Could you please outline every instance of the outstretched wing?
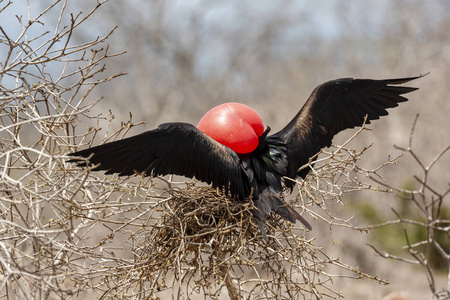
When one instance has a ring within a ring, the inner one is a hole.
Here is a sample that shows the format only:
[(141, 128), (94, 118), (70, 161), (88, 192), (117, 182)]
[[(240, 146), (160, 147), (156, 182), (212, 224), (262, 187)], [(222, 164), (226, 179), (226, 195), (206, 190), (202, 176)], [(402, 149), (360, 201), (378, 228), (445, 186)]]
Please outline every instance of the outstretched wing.
[[(367, 123), (389, 113), (385, 109), (398, 106), (398, 103), (409, 100), (401, 95), (417, 90), (417, 88), (398, 86), (397, 85), (422, 77), (422, 76), (407, 78), (379, 80), (344, 78), (326, 82), (320, 85), (313, 91), (308, 100), (292, 121), (283, 129), (272, 136), (284, 142), (287, 148), (288, 172), (288, 177), (295, 178), (300, 167), (307, 163), (310, 158), (326, 146), (330, 146), (334, 135), (345, 129), (362, 125), (367, 114)], [(310, 169), (304, 169), (298, 175), (304, 178)], [(286, 181), (287, 185), (292, 186), (292, 182)]]
[[(107, 170), (106, 174), (118, 173), (119, 176), (132, 175), (136, 173), (143, 173), (147, 176), (173, 174), (189, 177), (195, 177), (200, 180), (217, 187), (225, 188), (226, 193), (230, 192), (234, 196), (243, 198), (249, 194), (248, 185), (244, 180), (244, 175), (241, 168), (239, 158), (235, 152), (205, 135), (194, 126), (186, 123), (166, 123), (153, 130), (147, 131), (141, 134), (73, 153), (68, 155), (89, 158), (90, 163), (94, 165), (100, 164), (92, 170)], [(73, 158), (68, 162), (76, 162), (80, 166), (87, 165), (81, 158)]]

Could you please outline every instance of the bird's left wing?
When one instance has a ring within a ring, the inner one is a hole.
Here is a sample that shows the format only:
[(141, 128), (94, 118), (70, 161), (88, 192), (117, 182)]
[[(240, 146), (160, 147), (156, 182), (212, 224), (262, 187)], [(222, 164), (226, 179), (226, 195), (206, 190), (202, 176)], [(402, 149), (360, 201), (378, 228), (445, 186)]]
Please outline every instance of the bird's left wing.
[[(362, 125), (367, 114), (367, 123), (389, 113), (385, 109), (396, 107), (399, 103), (409, 100), (401, 95), (417, 90), (417, 88), (401, 86), (397, 86), (423, 76), (416, 77), (380, 80), (343, 78), (330, 81), (320, 85), (316, 88), (300, 111), (288, 125), (279, 132), (268, 138), (278, 139), (286, 144), (288, 164), (288, 176), (294, 178), (299, 168), (308, 162), (309, 158), (319, 152), (323, 147), (330, 146), (334, 135), (343, 130)], [(297, 175), (304, 177), (310, 169), (305, 169)], [(294, 184), (290, 182), (286, 182), (290, 186)]]
[[(107, 174), (117, 173), (121, 176), (139, 173), (148, 175), (158, 175), (175, 174), (197, 179), (211, 184), (215, 187), (225, 188), (226, 193), (243, 198), (249, 194), (248, 185), (244, 179), (245, 175), (242, 170), (239, 157), (235, 152), (212, 139), (200, 131), (193, 125), (185, 123), (166, 123), (153, 130), (147, 131), (141, 134), (69, 154), (71, 156), (89, 158), (90, 163), (97, 166), (93, 170), (105, 170)], [(73, 158), (68, 162), (76, 162), (80, 166), (87, 165), (81, 158)]]

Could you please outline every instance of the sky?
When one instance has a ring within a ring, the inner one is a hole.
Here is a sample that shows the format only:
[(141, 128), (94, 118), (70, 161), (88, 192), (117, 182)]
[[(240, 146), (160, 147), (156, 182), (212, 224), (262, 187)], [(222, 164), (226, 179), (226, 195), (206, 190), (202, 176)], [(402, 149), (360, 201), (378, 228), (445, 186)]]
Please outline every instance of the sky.
[[(130, 34), (129, 29), (140, 24), (146, 24), (157, 13), (160, 6), (164, 6), (163, 23), (167, 33), (179, 37), (177, 45), (188, 49), (193, 41), (192, 22), (195, 15), (196, 38), (200, 40), (201, 45), (198, 49), (196, 64), (199, 73), (226, 65), (226, 60), (231, 56), (230, 52), (246, 43), (249, 36), (256, 36), (266, 29), (267, 24), (276, 23), (276, 32), (271, 35), (276, 38), (263, 50), (275, 55), (285, 55), (286, 49), (294, 49), (297, 53), (313, 51), (310, 44), (303, 42), (310, 37), (323, 41), (358, 35), (367, 39), (376, 38), (385, 33), (387, 24), (393, 23), (393, 18), (404, 18), (408, 16), (394, 14), (386, 16), (386, 8), (393, 3), (387, 0), (369, 1), (355, 5), (335, 0), (295, 1), (278, 1), (274, 0), (258, 1), (254, 0), (244, 1), (204, 1), (200, 0), (188, 1), (179, 0), (163, 1), (154, 1), (135, 0), (122, 3), (112, 0), (104, 6), (112, 7), (91, 20), (91, 27), (83, 34), (98, 36), (116, 25), (118, 17), (111, 17), (111, 12), (117, 12), (119, 8), (123, 8), (123, 19), (129, 26), (119, 26), (118, 31), (125, 30), (121, 34)], [(17, 16), (23, 16), (22, 20), (26, 23), (28, 13), (33, 17), (39, 14), (47, 3), (54, 1), (31, 1), (31, 8), (28, 12), (24, 1), (14, 1), (1, 15), (0, 24), (13, 40), (17, 38), (21, 32)], [(429, 1), (421, 12), (431, 21), (446, 17), (445, 9), (442, 5), (442, 1)], [(45, 25), (33, 26), (28, 35), (35, 36), (48, 30), (54, 31), (54, 25), (58, 17), (59, 9), (53, 9), (55, 13), (44, 16)], [(94, 2), (86, 0), (69, 1), (63, 21), (69, 19), (69, 12), (83, 11), (85, 15)], [(230, 45), (230, 37), (236, 44)], [(396, 30), (393, 25), (389, 30)], [(63, 3), (59, 3), (56, 7), (60, 7)], [(0, 51), (6, 51), (1, 46)]]

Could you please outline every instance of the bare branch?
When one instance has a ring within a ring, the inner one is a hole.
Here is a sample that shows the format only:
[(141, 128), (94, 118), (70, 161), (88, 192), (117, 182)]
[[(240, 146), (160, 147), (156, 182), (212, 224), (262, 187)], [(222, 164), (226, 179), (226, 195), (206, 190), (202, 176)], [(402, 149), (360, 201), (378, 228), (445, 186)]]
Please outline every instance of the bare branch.
[[(380, 183), (385, 186), (405, 195), (401, 199), (414, 202), (414, 207), (424, 216), (426, 221), (417, 220), (410, 217), (405, 217), (394, 209), (392, 209), (398, 219), (370, 226), (372, 228), (377, 228), (389, 226), (402, 223), (412, 225), (415, 230), (422, 229), (426, 231), (427, 235), (426, 239), (413, 243), (410, 242), (408, 230), (404, 229), (406, 244), (405, 248), (412, 259), (403, 258), (382, 252), (375, 247), (371, 245), (375, 252), (385, 258), (397, 260), (410, 264), (421, 265), (424, 270), (428, 280), (430, 290), (436, 299), (444, 299), (440, 295), (447, 295), (450, 285), (450, 268), (448, 268), (449, 279), (446, 291), (437, 292), (435, 277), (435, 271), (431, 264), (432, 255), (439, 255), (442, 259), (442, 263), (450, 267), (450, 254), (446, 252), (440, 240), (436, 239), (439, 233), (444, 233), (447, 238), (447, 244), (450, 240), (449, 227), (440, 226), (440, 224), (448, 224), (450, 220), (441, 219), (443, 204), (449, 194), (449, 189), (442, 192), (432, 186), (429, 180), (429, 175), (433, 168), (437, 163), (450, 148), (450, 145), (446, 147), (434, 157), (427, 166), (415, 152), (412, 141), (418, 118), (417, 116), (412, 127), (408, 148), (397, 147), (413, 157), (415, 162), (419, 165), (423, 173), (421, 176), (413, 175), (413, 177), (420, 185), (418, 189), (414, 190), (407, 190), (393, 187), (388, 183)], [(437, 254), (431, 254), (434, 249)]]

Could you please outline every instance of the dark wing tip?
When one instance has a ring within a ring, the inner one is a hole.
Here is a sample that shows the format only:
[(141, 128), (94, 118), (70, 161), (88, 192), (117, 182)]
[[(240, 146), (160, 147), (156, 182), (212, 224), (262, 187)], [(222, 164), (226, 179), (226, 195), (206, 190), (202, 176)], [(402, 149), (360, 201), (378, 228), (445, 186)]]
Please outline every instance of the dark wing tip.
[[(424, 77), (431, 73), (431, 71), (430, 71), (422, 75), (421, 73), (419, 76), (400, 78), (391, 79), (387, 79), (381, 80), (391, 85), (396, 85), (401, 84), (414, 80)], [(412, 89), (416, 90), (419, 88), (414, 88)]]

